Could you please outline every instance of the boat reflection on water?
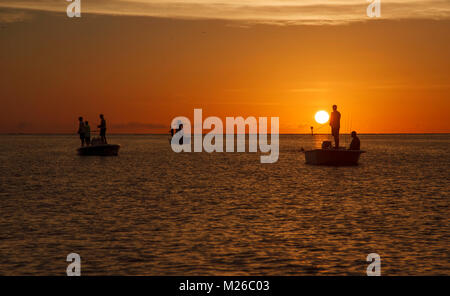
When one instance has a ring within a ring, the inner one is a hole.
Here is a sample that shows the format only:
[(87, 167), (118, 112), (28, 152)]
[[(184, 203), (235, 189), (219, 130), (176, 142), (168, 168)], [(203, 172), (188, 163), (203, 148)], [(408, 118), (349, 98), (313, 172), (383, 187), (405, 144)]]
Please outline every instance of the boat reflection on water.
[(91, 145), (78, 148), (77, 151), (78, 155), (83, 156), (117, 156), (120, 148), (120, 145), (116, 144), (106, 144), (102, 142), (97, 139), (94, 139), (92, 143), (94, 143)]
[(100, 144), (102, 145), (97, 145), (81, 147), (77, 149), (78, 154), (81, 156), (117, 156), (120, 148), (120, 145), (116, 144)]

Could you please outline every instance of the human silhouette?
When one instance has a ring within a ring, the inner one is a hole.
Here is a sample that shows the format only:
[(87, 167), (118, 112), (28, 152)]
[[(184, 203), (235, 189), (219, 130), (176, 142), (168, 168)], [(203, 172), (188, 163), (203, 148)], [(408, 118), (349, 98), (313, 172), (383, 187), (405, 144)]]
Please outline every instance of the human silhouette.
[(84, 132), (85, 141), (87, 146), (88, 146), (92, 143), (91, 142), (90, 127), (88, 121), (85, 121)]
[(184, 132), (182, 131), (183, 129), (183, 124), (179, 124), (179, 129), (178, 127), (177, 132), (180, 132), (181, 130), (181, 136), (179, 141), (179, 145), (183, 145)]
[(351, 135), (352, 139), (349, 149), (350, 150), (360, 150), (360, 140), (357, 136), (357, 135), (356, 131), (352, 131)]
[(331, 112), (330, 121), (329, 125), (330, 124), (332, 131), (332, 136), (334, 137), (335, 143), (335, 148), (338, 149), (339, 147), (339, 138), (340, 122), (341, 116), (340, 112), (337, 111), (337, 106), (335, 105), (333, 105), (333, 112)]
[(83, 121), (83, 117), (80, 117), (78, 118), (79, 122), (79, 127), (77, 132), (79, 135), (81, 142), (81, 146), (83, 147), (85, 143), (85, 139), (84, 128), (85, 127)]
[(106, 121), (103, 114), (100, 114), (99, 118), (100, 116), (101, 122), (99, 126), (98, 124), (98, 128), (100, 128), (100, 135), (102, 143), (107, 144), (106, 135)]

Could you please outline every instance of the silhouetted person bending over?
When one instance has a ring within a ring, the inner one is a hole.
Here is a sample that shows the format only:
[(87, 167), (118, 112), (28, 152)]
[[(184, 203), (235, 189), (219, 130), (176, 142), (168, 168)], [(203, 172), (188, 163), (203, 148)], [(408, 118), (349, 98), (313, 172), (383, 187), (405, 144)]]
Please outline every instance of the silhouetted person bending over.
[(330, 120), (330, 124), (332, 131), (332, 136), (334, 137), (335, 143), (335, 148), (338, 149), (339, 147), (339, 137), (340, 123), (341, 115), (337, 110), (337, 106), (335, 105), (333, 105), (333, 112), (331, 113)]
[(100, 128), (100, 133), (101, 141), (105, 144), (107, 144), (106, 135), (106, 121), (103, 114), (100, 114), (101, 124), (97, 127)]
[(352, 141), (350, 145), (349, 150), (360, 150), (360, 140), (357, 136), (357, 133), (354, 131), (352, 131), (351, 136), (352, 137)]
[(85, 126), (83, 121), (83, 117), (79, 117), (79, 127), (77, 132), (79, 135), (81, 142), (81, 146), (83, 147), (85, 143), (85, 131), (84, 133)]

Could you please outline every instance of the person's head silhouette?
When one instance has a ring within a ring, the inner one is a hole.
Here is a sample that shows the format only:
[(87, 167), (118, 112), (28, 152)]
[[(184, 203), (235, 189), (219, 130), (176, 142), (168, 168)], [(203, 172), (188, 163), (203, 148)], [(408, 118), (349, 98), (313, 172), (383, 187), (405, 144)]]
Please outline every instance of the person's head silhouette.
[(356, 137), (357, 134), (356, 131), (352, 131), (351, 134), (351, 135), (353, 138)]
[(81, 123), (83, 121), (83, 117), (79, 117), (78, 119)]
[(332, 109), (333, 107), (333, 111), (336, 111), (337, 109), (337, 105), (333, 105)]
[(104, 115), (102, 114), (100, 114), (100, 118), (103, 119), (104, 117)]
[(178, 130), (181, 130), (183, 127), (183, 125), (181, 121), (179, 119), (176, 124), (178, 128)]

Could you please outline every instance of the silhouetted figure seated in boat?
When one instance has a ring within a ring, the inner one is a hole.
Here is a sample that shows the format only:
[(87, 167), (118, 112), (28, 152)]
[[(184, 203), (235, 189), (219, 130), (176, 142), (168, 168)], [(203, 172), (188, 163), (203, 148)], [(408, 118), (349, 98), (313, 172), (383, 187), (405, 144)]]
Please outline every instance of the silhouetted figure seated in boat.
[(333, 112), (331, 112), (331, 114), (329, 124), (331, 126), (332, 132), (332, 136), (334, 137), (335, 143), (335, 148), (338, 149), (339, 147), (339, 136), (340, 124), (341, 116), (340, 112), (337, 111), (337, 105), (333, 105)]
[(351, 136), (352, 137), (352, 141), (350, 145), (349, 150), (360, 150), (360, 140), (357, 136), (357, 133), (354, 131), (352, 131)]
[(323, 141), (322, 144), (322, 149), (331, 149), (332, 147), (332, 142), (330, 141)]
[(103, 144), (107, 144), (106, 135), (106, 121), (103, 114), (100, 114), (100, 116), (101, 122), (99, 126), (98, 124), (98, 128), (100, 128), (100, 136), (103, 143)]

